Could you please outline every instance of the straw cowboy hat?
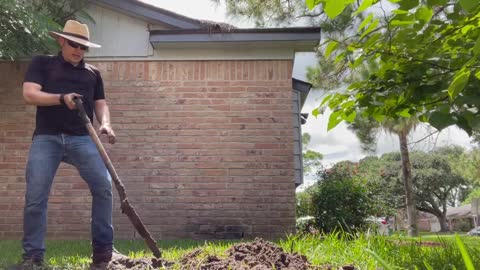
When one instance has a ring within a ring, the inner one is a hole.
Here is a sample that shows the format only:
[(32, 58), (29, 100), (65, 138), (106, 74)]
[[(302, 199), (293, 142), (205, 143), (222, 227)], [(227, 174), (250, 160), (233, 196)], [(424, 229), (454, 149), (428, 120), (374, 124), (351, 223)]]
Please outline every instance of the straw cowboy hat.
[(88, 47), (96, 48), (100, 48), (102, 46), (89, 41), (89, 36), (90, 38), (88, 26), (86, 24), (82, 24), (74, 20), (68, 20), (65, 24), (63, 31), (61, 32), (50, 31), (49, 33), (53, 38), (61, 37), (70, 40)]

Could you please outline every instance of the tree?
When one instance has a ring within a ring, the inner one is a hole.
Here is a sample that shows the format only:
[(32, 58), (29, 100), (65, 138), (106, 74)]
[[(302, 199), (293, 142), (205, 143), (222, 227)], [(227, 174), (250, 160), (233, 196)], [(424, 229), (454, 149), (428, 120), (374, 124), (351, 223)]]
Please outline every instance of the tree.
[(412, 170), (410, 162), (408, 146), (408, 134), (414, 129), (417, 122), (415, 118), (405, 119), (385, 119), (380, 122), (377, 122), (370, 118), (366, 118), (362, 116), (358, 115), (353, 123), (349, 127), (349, 129), (355, 132), (362, 145), (362, 148), (370, 151), (375, 150), (378, 129), (383, 129), (398, 136), (400, 146), (402, 175), (405, 198), (405, 203), (408, 221), (408, 236), (418, 236), (417, 221), (417, 214), (415, 210), (415, 199), (413, 195)]
[[(348, 74), (365, 61), (377, 63), (379, 69), (364, 80), (352, 83), (348, 92), (331, 94), (325, 97), (323, 102), (333, 110), (336, 116), (330, 118), (328, 127), (332, 128), (342, 121), (353, 121), (355, 114), (359, 112), (380, 121), (385, 118), (396, 119), (400, 117), (409, 118), (414, 115), (440, 130), (451, 125), (457, 125), (469, 134), (480, 125), (480, 117), (477, 112), (480, 104), (480, 67), (478, 63), (480, 52), (480, 31), (476, 31), (480, 20), (480, 2), (473, 0), (430, 0), (426, 1), (410, 0), (392, 1), (395, 8), (389, 13), (377, 14), (371, 13), (366, 17), (355, 34), (341, 40), (331, 39), (324, 43), (324, 57), (333, 57), (337, 63), (344, 63), (336, 74)], [(313, 9), (320, 5), (330, 18), (334, 18), (343, 11), (346, 6), (351, 7), (354, 0), (343, 1), (329, 0), (306, 0), (307, 6)], [(365, 13), (368, 7), (376, 3), (381, 9), (385, 1), (365, 0), (356, 10), (356, 14)]]
[[(466, 184), (466, 180), (459, 175), (453, 172), (447, 160), (443, 154), (434, 151), (429, 153), (421, 152), (412, 152), (411, 155), (413, 188), (417, 210), (430, 213), (438, 218), (442, 231), (447, 231), (446, 218), (447, 206), (455, 206), (450, 202), (455, 201), (452, 197), (456, 196), (456, 189)], [(383, 169), (383, 177), (386, 182), (396, 183), (396, 190), (401, 191), (403, 184), (401, 173), (401, 155), (397, 153), (382, 155), (387, 164)]]
[(322, 165), (321, 160), (323, 159), (323, 155), (321, 153), (308, 149), (308, 145), (310, 144), (311, 139), (311, 135), (308, 133), (303, 133), (302, 136), (303, 154), (302, 152), (303, 158), (303, 168), (304, 174), (308, 174), (313, 172), (314, 170)]
[(463, 204), (470, 204), (473, 198), (480, 198), (480, 169), (478, 165), (480, 162), (480, 148), (474, 148), (468, 151), (459, 146), (450, 146), (437, 149), (436, 151), (446, 157), (451, 167), (453, 172), (463, 177), (468, 182), (464, 186), (458, 189), (457, 195), (455, 203), (461, 202)]
[(86, 7), (87, 1), (83, 0), (78, 1), (72, 0), (57, 1), (53, 0), (36, 0), (32, 1), (20, 0), (0, 0), (0, 59), (7, 59), (12, 60), (19, 57), (28, 56), (39, 53), (53, 53), (57, 47), (55, 41), (47, 35), (49, 30), (60, 30), (66, 20), (81, 17), (92, 20), (82, 9)]
[(399, 208), (405, 208), (405, 200), (404, 202), (405, 193), (398, 189), (397, 182), (389, 181), (385, 178), (386, 172), (386, 168), (391, 165), (392, 159), (387, 158), (388, 154), (384, 154), (381, 158), (374, 156), (368, 156), (362, 159), (358, 163), (358, 171), (362, 178), (366, 180), (366, 185), (369, 192), (369, 196), (374, 202), (375, 216), (393, 216)]

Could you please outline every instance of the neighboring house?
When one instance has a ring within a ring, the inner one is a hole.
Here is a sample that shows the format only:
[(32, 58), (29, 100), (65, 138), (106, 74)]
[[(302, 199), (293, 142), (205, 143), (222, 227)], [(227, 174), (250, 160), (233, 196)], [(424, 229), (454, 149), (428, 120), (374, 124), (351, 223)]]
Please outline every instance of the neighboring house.
[[(419, 232), (426, 231), (431, 231), (432, 229), (432, 218), (436, 218), (436, 217), (429, 213), (417, 210), (416, 212), (417, 216), (417, 228)], [(408, 220), (407, 215), (405, 211), (405, 209), (398, 209), (394, 218), (394, 226), (395, 230), (408, 230)], [(437, 229), (440, 230), (440, 227)]]
[[(463, 205), (458, 207), (451, 207), (447, 208), (447, 223), (450, 231), (468, 231), (472, 228), (475, 227), (474, 216), (472, 213), (472, 204)], [(437, 218), (433, 216), (434, 217), (430, 217), (431, 231), (435, 232), (440, 231), (440, 226), (439, 222)]]
[[(88, 12), (95, 20), (95, 24), (89, 22), (93, 41), (102, 45), (102, 49), (92, 49), (87, 59), (101, 70), (112, 117), (112, 123), (118, 137), (115, 146), (105, 145), (115, 167), (126, 188), (130, 201), (153, 236), (158, 239), (191, 238), (235, 238), (260, 236), (273, 239), (295, 230), (295, 186), (302, 183), (300, 114), (301, 106), (311, 85), (291, 78), (295, 51), (313, 51), (320, 38), (320, 28), (239, 29), (223, 24), (196, 20), (132, 0), (101, 0), (92, 2)], [(24, 191), (25, 187), (24, 170), (34, 124), (35, 107), (23, 104), (21, 86), (28, 62), (0, 62), (0, 238), (20, 238), (22, 234)], [(51, 238), (89, 238), (91, 200), (87, 186), (72, 167), (62, 163), (54, 183), (49, 203), (49, 222), (48, 233)], [(121, 214), (117, 195), (114, 204), (114, 224), (116, 238), (137, 238), (136, 232), (126, 217)]]

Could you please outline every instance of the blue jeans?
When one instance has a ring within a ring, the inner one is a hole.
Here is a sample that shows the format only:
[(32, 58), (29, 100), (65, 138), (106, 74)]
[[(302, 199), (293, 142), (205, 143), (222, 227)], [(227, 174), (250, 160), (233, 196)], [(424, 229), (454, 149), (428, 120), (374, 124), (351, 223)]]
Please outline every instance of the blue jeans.
[(113, 243), (112, 210), (112, 190), (111, 177), (95, 145), (90, 136), (72, 136), (62, 134), (58, 135), (38, 135), (34, 136), (29, 155), (26, 171), (26, 188), (24, 214), (24, 235), (23, 239), (24, 259), (43, 259), (45, 251), (45, 235), (47, 228), (47, 202), (54, 177), (61, 161), (71, 164), (76, 167), (80, 175), (88, 185), (93, 198), (92, 203), (91, 223), (92, 245), (94, 250), (111, 250)]

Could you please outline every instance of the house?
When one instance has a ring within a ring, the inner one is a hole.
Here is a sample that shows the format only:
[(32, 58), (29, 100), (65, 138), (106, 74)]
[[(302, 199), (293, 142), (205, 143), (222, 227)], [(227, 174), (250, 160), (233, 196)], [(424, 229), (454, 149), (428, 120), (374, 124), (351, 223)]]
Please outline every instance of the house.
[[(96, 23), (88, 21), (93, 41), (102, 45), (101, 49), (92, 49), (86, 61), (98, 67), (104, 80), (106, 93), (118, 142), (113, 146), (104, 144), (125, 187), (131, 203), (155, 239), (176, 239), (183, 238), (206, 239), (251, 237), (259, 236), (273, 239), (295, 230), (295, 187), (302, 182), (301, 157), (300, 108), (311, 85), (291, 78), (295, 52), (313, 51), (320, 38), (320, 28), (238, 29), (225, 24), (196, 20), (134, 0), (99, 0), (91, 2), (88, 11)], [(24, 170), (34, 125), (35, 108), (23, 104), (21, 86), (28, 62), (0, 62), (0, 206), (0, 238), (18, 238), (22, 235), (23, 197), (25, 187)], [(49, 204), (48, 238), (89, 239), (91, 198), (87, 187), (73, 167), (62, 164), (54, 181)], [(116, 196), (114, 204), (115, 238), (133, 239), (138, 236), (127, 218), (119, 210), (120, 204)]]
[[(462, 231), (466, 232), (475, 227), (475, 219), (476, 215), (474, 214), (472, 204), (468, 204), (455, 207), (451, 207), (447, 208), (446, 220), (447, 220), (448, 227), (450, 231)], [(440, 231), (440, 225), (438, 219), (434, 215), (430, 219), (431, 231), (436, 232)]]

